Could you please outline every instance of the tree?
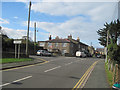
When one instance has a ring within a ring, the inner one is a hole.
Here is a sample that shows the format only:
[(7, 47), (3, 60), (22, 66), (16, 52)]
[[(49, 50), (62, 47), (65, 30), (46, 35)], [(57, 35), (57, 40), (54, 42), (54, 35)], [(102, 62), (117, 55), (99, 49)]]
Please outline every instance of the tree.
[(110, 23), (109, 24), (107, 23), (104, 24), (104, 28), (97, 31), (97, 32), (100, 37), (98, 39), (100, 44), (104, 46), (105, 47), (106, 47), (107, 37), (107, 32), (109, 29), (109, 39), (108, 43), (110, 44), (111, 43), (110, 39), (111, 41), (112, 39), (113, 43), (117, 43), (117, 39), (120, 34), (120, 22), (117, 18), (117, 20), (113, 21)]
[(117, 45), (118, 44), (111, 43), (110, 45), (109, 43), (108, 50), (108, 58), (111, 60), (118, 61), (118, 58), (120, 53), (118, 53), (119, 49)]

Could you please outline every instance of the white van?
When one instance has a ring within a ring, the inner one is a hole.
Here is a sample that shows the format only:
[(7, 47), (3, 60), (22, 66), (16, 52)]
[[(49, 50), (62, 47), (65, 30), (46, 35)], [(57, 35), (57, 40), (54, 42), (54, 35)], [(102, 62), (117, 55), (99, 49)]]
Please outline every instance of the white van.
[(86, 57), (86, 54), (84, 52), (78, 51), (76, 53), (76, 57)]

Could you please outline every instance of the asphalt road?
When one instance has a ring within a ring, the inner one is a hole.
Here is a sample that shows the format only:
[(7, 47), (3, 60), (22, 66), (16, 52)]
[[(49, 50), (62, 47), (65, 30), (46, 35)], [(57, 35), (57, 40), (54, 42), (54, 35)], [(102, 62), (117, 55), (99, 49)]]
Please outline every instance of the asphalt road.
[(73, 89), (74, 90), (74, 88), (108, 88), (109, 87), (105, 76), (104, 64), (104, 60), (95, 58), (85, 58), (67, 57), (45, 57), (35, 56), (33, 57), (45, 60), (47, 61), (45, 62), (40, 64), (34, 65), (28, 67), (16, 68), (4, 71), (2, 71), (2, 85), (0, 85), (0, 87), (5, 88), (73, 88)]

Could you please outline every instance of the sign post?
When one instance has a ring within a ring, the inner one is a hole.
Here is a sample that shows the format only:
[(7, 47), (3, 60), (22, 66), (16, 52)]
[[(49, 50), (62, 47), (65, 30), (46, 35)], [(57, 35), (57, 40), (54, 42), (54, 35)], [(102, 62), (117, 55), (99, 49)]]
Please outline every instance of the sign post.
[(17, 44), (18, 46), (18, 58), (20, 58), (20, 44), (23, 42), (21, 40), (17, 39), (12, 42), (15, 44), (15, 58), (17, 58)]
[(20, 57), (20, 43), (18, 46), (18, 60)]
[(17, 49), (17, 44), (15, 44), (15, 57), (16, 59)]

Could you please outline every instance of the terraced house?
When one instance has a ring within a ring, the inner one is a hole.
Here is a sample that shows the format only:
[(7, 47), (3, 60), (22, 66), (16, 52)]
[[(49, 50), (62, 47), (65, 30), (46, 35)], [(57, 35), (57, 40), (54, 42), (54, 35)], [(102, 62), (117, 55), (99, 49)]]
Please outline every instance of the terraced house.
[(44, 48), (45, 49), (49, 50), (48, 51), (56, 53), (62, 55), (74, 56), (77, 50), (78, 51), (88, 51), (88, 45), (85, 44), (81, 42), (80, 41), (79, 36), (76, 41), (74, 38), (73, 40), (72, 35), (69, 35), (67, 38), (63, 39), (58, 37), (58, 36), (54, 39), (53, 40), (50, 34), (49, 40), (45, 41), (38, 41), (39, 46)]

